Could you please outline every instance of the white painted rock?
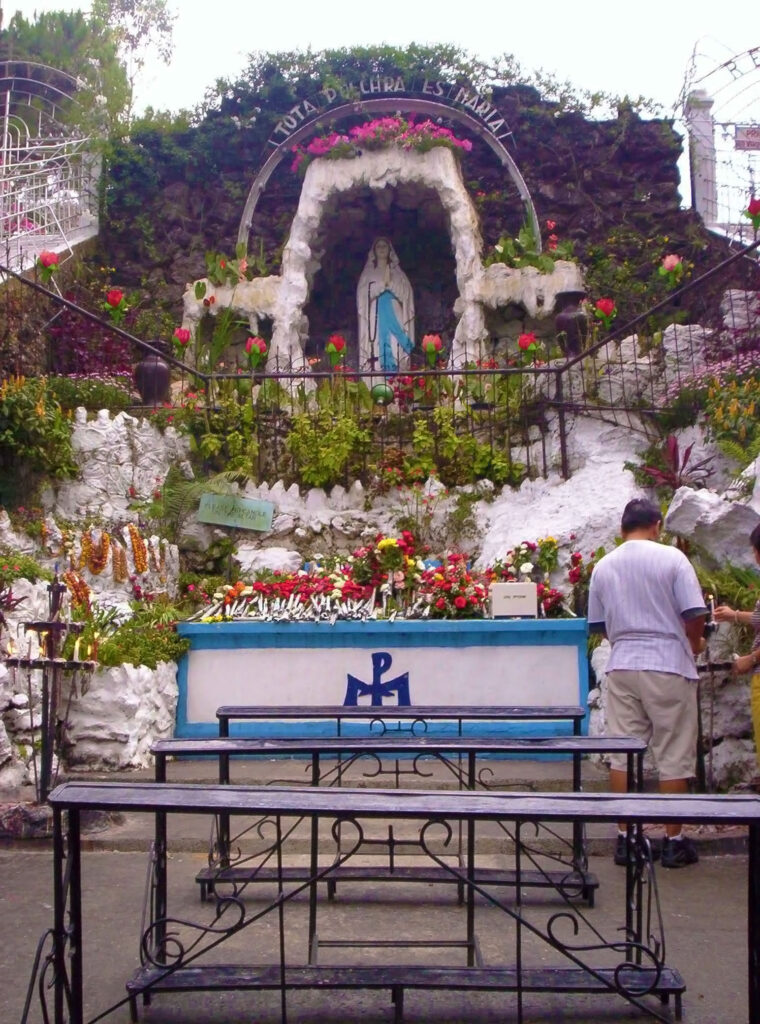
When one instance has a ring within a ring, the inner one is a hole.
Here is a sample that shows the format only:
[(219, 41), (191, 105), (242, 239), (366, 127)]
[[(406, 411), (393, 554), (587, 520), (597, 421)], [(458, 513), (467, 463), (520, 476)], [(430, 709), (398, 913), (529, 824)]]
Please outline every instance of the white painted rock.
[(302, 566), (302, 557), (297, 551), (280, 547), (260, 547), (254, 542), (243, 541), (239, 544), (235, 559), (239, 564), (244, 575), (253, 574), (265, 570), (288, 572), (295, 572)]
[(675, 494), (665, 518), (665, 528), (676, 535), (688, 538), (702, 549), (717, 566), (729, 563), (747, 568), (757, 568), (748, 538), (751, 532), (760, 520), (760, 515), (747, 504), (727, 501), (717, 494), (706, 489), (694, 490), (683, 486)]

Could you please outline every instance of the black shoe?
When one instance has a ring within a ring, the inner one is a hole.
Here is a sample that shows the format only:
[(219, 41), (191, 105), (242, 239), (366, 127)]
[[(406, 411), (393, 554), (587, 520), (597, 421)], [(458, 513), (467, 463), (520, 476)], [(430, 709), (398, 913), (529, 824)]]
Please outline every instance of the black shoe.
[(678, 839), (665, 839), (662, 851), (662, 866), (666, 868), (678, 868), (697, 863), (699, 859), (698, 852), (692, 840), (686, 837)]
[[(614, 854), (614, 863), (619, 866), (625, 866), (628, 862), (630, 853), (631, 863), (635, 862), (635, 857), (637, 841), (635, 837), (631, 840), (630, 852), (627, 847), (627, 836), (623, 834), (618, 834)], [(661, 843), (657, 840), (650, 840), (643, 836), (638, 840), (639, 852), (643, 859), (651, 858), (652, 862), (658, 860), (661, 852)]]

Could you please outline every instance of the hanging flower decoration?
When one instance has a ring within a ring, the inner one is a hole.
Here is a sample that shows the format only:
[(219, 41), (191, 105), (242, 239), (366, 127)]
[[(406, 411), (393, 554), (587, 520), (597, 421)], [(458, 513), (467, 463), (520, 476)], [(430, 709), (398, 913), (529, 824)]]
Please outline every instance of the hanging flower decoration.
[(743, 215), (749, 218), (753, 228), (756, 232), (760, 227), (760, 198), (752, 197), (749, 202), (747, 208), (743, 211)]
[(435, 334), (428, 334), (423, 337), (421, 344), (422, 351), (430, 368), (435, 368), (440, 353), (442, 349), (442, 341), (439, 335)]
[(684, 266), (682, 258), (676, 254), (668, 254), (662, 260), (658, 270), (658, 274), (665, 278), (669, 287), (674, 288), (679, 285), (684, 271)]
[(45, 250), (38, 255), (35, 265), (39, 276), (44, 284), (49, 284), (55, 273), (59, 268), (59, 257), (57, 253)]
[(266, 341), (258, 336), (253, 337), (248, 337), (245, 344), (245, 350), (248, 356), (251, 368), (255, 371), (265, 359), (268, 351)]
[(172, 341), (175, 349), (180, 356), (183, 355), (191, 339), (192, 335), (190, 329), (179, 327), (173, 331)]
[(398, 117), (390, 116), (375, 119), (350, 129), (347, 135), (332, 131), (327, 135), (314, 138), (304, 147), (294, 146), (292, 150), (294, 157), (290, 170), (303, 172), (313, 158), (322, 157), (329, 159), (352, 158), (358, 156), (364, 150), (375, 150), (392, 146), (422, 152), (441, 146), (448, 148), (455, 152), (469, 152), (473, 148), (470, 140), (457, 138), (451, 130), (428, 119), (418, 122)]
[(593, 314), (595, 318), (601, 321), (606, 329), (609, 330), (613, 320), (617, 314), (615, 302), (610, 298), (601, 298), (594, 304)]
[(113, 288), (107, 292), (103, 308), (110, 316), (113, 323), (118, 326), (123, 320), (128, 308), (124, 293), (121, 289)]
[(345, 356), (346, 342), (344, 336), (337, 334), (331, 334), (325, 347), (325, 351), (327, 355), (332, 369), (342, 362)]
[(133, 523), (128, 523), (127, 529), (132, 549), (135, 569), (137, 574), (143, 574), (147, 572), (148, 568), (148, 557), (146, 545), (137, 528)]

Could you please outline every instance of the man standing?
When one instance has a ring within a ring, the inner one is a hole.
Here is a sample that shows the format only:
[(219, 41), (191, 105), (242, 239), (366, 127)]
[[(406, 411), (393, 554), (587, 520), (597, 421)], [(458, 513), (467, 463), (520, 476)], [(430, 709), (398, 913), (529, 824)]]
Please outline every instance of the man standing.
[[(658, 507), (650, 501), (637, 499), (626, 504), (621, 521), (622, 544), (598, 562), (591, 577), (588, 613), (589, 631), (606, 633), (612, 648), (607, 670), (607, 724), (610, 735), (630, 735), (646, 740), (657, 764), (661, 794), (685, 794), (695, 768), (697, 736), (697, 699), (695, 655), (704, 647), (703, 632), (707, 611), (697, 576), (685, 555), (674, 547), (657, 543), (663, 521)], [(693, 842), (682, 835), (681, 823), (668, 823), (662, 850), (662, 867), (676, 868), (697, 862), (698, 854)], [(611, 757), (610, 784), (613, 793), (626, 793), (628, 784), (624, 757)], [(614, 862), (625, 865), (628, 856), (625, 827), (619, 826)]]

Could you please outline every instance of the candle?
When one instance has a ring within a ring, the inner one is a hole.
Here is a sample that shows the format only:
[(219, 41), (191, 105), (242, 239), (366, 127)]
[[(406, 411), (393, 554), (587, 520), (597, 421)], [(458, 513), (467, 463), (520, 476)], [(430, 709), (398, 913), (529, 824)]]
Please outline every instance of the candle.
[(79, 658), (79, 653), (81, 641), (81, 638), (77, 637), (75, 641), (73, 653), (73, 660), (78, 662)]

